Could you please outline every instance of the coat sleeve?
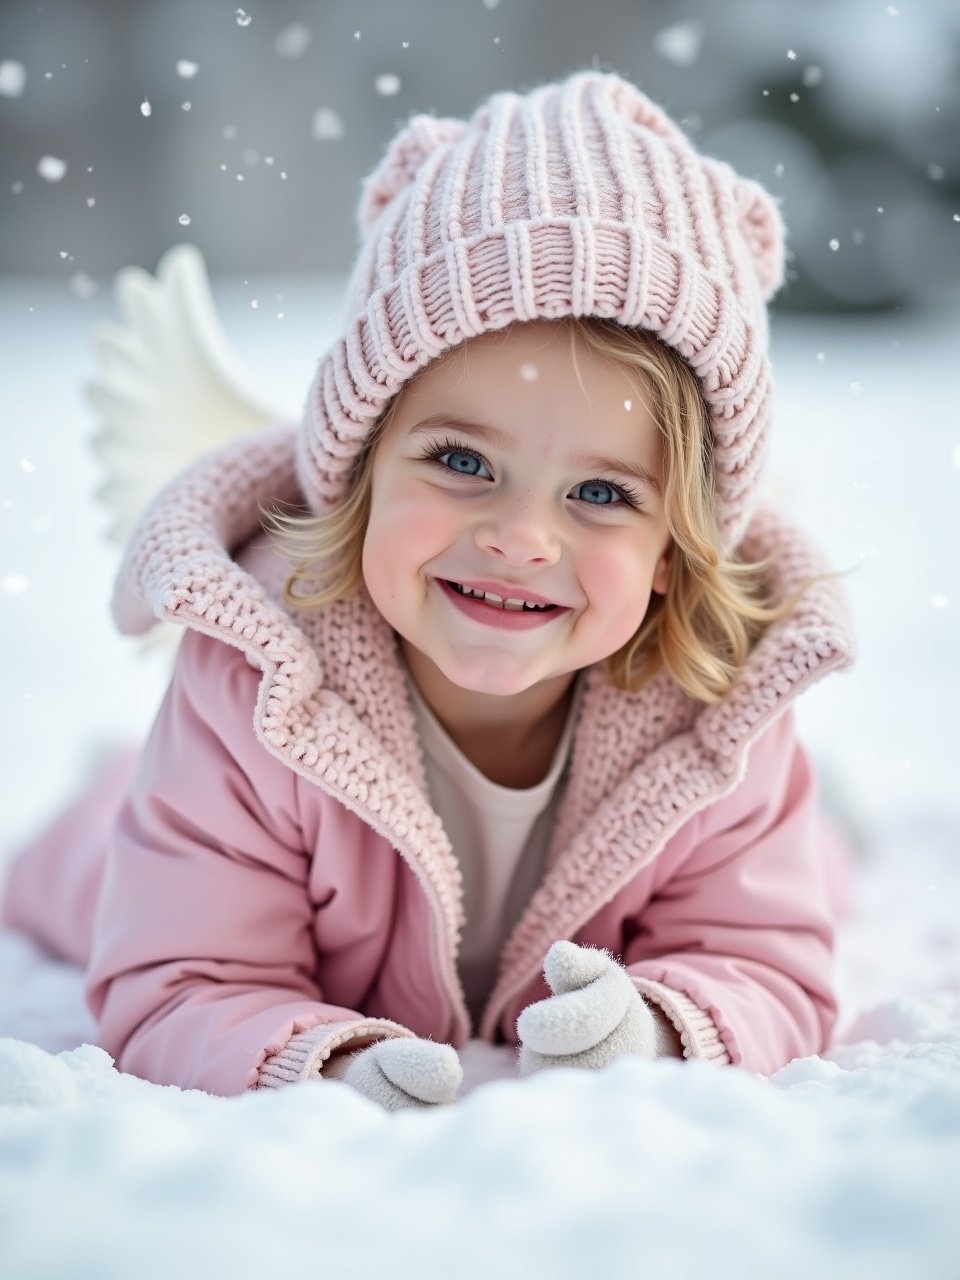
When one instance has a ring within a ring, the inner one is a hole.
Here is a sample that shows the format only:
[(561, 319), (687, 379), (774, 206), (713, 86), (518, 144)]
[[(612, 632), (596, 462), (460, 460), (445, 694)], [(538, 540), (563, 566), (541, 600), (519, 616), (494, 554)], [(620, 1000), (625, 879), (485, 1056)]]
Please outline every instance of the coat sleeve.
[(333, 1049), (349, 1043), (352, 1048), (388, 1036), (413, 1034), (400, 1025), (327, 1003), (318, 985), (309, 882), (310, 851), (323, 839), (323, 832), (301, 830), (296, 775), (267, 751), (254, 734), (254, 711), (261, 677), (238, 651), (220, 641), (189, 631), (183, 639), (171, 683), (144, 747), (130, 788), (114, 824), (94, 927), (86, 996), (98, 1024), (100, 1041), (123, 1070), (151, 1080), (228, 1095), (311, 1077)]
[(837, 1016), (832, 983), (834, 916), (828, 860), (839, 852), (820, 821), (815, 777), (806, 753), (796, 739), (792, 713), (788, 710), (761, 734), (751, 748), (745, 777), (730, 795), (697, 814), (663, 850), (661, 878), (650, 901), (629, 926), (623, 961), (642, 995), (660, 1006), (681, 1032), (687, 1055), (728, 1061), (768, 1075), (795, 1058), (823, 1051)]

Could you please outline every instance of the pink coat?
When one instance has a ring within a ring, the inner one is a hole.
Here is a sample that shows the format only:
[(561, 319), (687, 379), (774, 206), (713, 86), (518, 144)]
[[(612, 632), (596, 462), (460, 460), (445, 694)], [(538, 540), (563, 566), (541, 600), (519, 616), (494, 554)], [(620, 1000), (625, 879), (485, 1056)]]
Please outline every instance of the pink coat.
[[(720, 707), (697, 704), (663, 674), (630, 695), (612, 688), (600, 666), (588, 670), (568, 775), (541, 884), (504, 947), (497, 979), (478, 1027), (471, 1027), (456, 968), (463, 899), (457, 862), (427, 795), (424, 767), (393, 634), (363, 592), (322, 612), (290, 614), (275, 602), (284, 567), (257, 531), (257, 500), (295, 500), (293, 434), (285, 429), (242, 440), (203, 460), (160, 495), (134, 536), (118, 578), (113, 610), (122, 630), (140, 634), (159, 615), (187, 625), (170, 688), (139, 758), (107, 777), (28, 850), (10, 873), (4, 918), (88, 966), (88, 996), (103, 1045), (122, 1069), (156, 1081), (225, 1094), (307, 1078), (337, 1045), (411, 1033), (460, 1046), (470, 1035), (516, 1043), (516, 1017), (527, 1004), (547, 995), (540, 964), (557, 937), (607, 948), (625, 964), (640, 993), (660, 1006), (679, 1030), (685, 1053), (766, 1073), (825, 1046), (835, 1017), (831, 972), (834, 909), (831, 866), (810, 763), (795, 737), (791, 702), (806, 686), (852, 659), (845, 614), (833, 582), (820, 582), (758, 643), (739, 682)], [(751, 557), (771, 556), (770, 579), (778, 596), (822, 566), (797, 532), (767, 511), (754, 519), (742, 549)]]

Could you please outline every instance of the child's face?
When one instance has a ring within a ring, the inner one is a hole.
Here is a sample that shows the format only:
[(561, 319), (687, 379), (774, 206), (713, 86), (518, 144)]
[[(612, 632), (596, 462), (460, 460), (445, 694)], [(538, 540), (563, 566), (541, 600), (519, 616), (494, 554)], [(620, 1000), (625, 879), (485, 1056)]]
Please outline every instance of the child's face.
[[(662, 480), (660, 441), (656, 425), (626, 371), (579, 341), (574, 370), (567, 327), (538, 321), (476, 338), (434, 363), (405, 390), (373, 459), (371, 510), (362, 555), (364, 580), (374, 603), (401, 638), (403, 651), (434, 672), (438, 689), (446, 683), (485, 695), (516, 696), (545, 682), (562, 691), (577, 670), (607, 657), (629, 640), (644, 618), (652, 591), (665, 591), (669, 538), (658, 483)], [(543, 614), (505, 612), (488, 604), (468, 603), (445, 583), (480, 584), (507, 599), (531, 592), (562, 607)], [(644, 480), (598, 459), (618, 459), (648, 474)], [(632, 487), (640, 503), (632, 507), (616, 486)], [(480, 428), (503, 434), (502, 442), (480, 437)]]

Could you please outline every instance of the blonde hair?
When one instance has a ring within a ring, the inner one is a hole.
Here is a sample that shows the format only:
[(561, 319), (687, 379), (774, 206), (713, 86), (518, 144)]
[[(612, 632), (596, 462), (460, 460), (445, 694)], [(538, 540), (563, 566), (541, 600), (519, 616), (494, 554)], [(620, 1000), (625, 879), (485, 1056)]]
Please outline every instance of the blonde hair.
[[(749, 563), (722, 555), (715, 516), (711, 436), (708, 411), (697, 380), (681, 357), (652, 334), (598, 318), (568, 319), (558, 322), (569, 326), (574, 363), (578, 340), (629, 371), (658, 425), (661, 434), (664, 510), (672, 542), (667, 591), (652, 597), (643, 622), (628, 642), (605, 660), (608, 676), (615, 687), (632, 692), (663, 668), (690, 696), (707, 703), (719, 703), (730, 689), (759, 635), (773, 622), (789, 613), (808, 583), (785, 602), (773, 604), (761, 588), (766, 561)], [(295, 608), (322, 608), (354, 594), (362, 585), (362, 549), (371, 503), (372, 462), (378, 443), (390, 425), (402, 395), (401, 390), (374, 425), (352, 467), (346, 497), (333, 511), (320, 515), (276, 509), (264, 513), (264, 522), (293, 566), (281, 598)]]

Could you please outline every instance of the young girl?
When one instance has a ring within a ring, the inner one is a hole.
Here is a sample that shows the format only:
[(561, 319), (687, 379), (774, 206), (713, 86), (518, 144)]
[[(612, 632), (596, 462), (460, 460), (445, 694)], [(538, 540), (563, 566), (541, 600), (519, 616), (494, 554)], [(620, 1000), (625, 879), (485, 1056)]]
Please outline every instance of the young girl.
[(782, 279), (783, 227), (770, 196), (720, 162), (699, 156), (681, 131), (637, 89), (613, 75), (588, 72), (524, 95), (496, 94), (467, 121), (414, 117), (367, 182), (361, 203), (362, 249), (350, 284), (345, 332), (320, 363), (301, 427), (249, 436), (204, 458), (160, 494), (131, 541), (117, 581), (114, 616), (128, 634), (168, 617), (186, 627), (172, 681), (106, 840), (72, 811), (11, 872), (5, 918), (88, 965), (88, 995), (102, 1042), (125, 1072), (221, 1094), (315, 1079), (341, 1079), (390, 1108), (451, 1102), (462, 1077), (456, 1051), (471, 1036), (517, 1045), (520, 1073), (556, 1066), (600, 1067), (621, 1055), (700, 1057), (765, 1073), (825, 1047), (831, 1030), (832, 872), (810, 764), (794, 733), (792, 703), (803, 688), (851, 659), (842, 601), (802, 536), (755, 500), (772, 404), (765, 303)]

